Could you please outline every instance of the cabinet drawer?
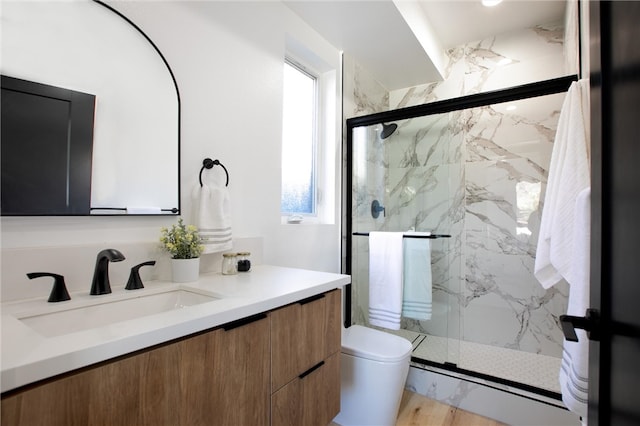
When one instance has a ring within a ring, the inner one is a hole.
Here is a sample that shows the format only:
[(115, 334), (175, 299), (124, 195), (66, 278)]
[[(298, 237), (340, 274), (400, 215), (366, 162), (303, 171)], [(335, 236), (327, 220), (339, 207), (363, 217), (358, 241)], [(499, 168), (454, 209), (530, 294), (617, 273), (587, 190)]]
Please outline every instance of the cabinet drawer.
[(340, 318), (341, 294), (339, 289), (286, 306), (270, 313), (272, 342), (272, 392), (276, 391), (302, 373), (320, 362), (340, 349)]
[(302, 374), (272, 395), (272, 426), (327, 426), (340, 410), (340, 354), (336, 353)]

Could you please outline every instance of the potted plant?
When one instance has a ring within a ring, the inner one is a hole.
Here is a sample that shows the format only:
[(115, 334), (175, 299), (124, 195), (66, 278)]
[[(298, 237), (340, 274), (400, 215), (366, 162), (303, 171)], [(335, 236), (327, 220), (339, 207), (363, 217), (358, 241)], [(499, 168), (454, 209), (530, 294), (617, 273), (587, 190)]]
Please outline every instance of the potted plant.
[(177, 224), (173, 224), (170, 229), (162, 226), (160, 240), (162, 247), (171, 255), (173, 282), (188, 282), (197, 281), (199, 274), (199, 264), (200, 256), (204, 249), (201, 238), (198, 233), (197, 228), (193, 225), (185, 225), (181, 217)]

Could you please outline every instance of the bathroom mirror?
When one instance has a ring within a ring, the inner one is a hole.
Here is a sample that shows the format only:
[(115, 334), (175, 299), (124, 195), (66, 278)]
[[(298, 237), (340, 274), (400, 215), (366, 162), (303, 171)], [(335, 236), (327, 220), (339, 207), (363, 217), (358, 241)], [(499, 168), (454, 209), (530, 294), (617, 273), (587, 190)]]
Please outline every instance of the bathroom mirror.
[[(180, 110), (178, 89), (168, 64), (152, 42), (131, 22), (105, 4), (89, 0), (75, 0), (67, 2), (3, 2), (1, 13), (2, 39), (2, 61), (0, 71), (3, 75), (95, 95), (95, 112), (91, 174), (91, 198), (89, 215), (178, 214), (180, 210), (179, 190)], [(39, 215), (59, 215), (55, 212), (44, 212)]]

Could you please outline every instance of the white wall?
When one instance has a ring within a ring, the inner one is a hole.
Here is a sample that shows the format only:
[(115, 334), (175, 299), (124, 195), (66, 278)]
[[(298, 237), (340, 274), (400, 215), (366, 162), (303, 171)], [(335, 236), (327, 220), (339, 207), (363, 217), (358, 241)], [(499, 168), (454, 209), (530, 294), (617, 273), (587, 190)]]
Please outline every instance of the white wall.
[[(182, 216), (188, 220), (191, 214), (190, 195), (205, 157), (219, 159), (229, 170), (234, 237), (239, 239), (258, 237), (263, 238), (263, 263), (335, 272), (340, 271), (340, 236), (338, 211), (332, 224), (282, 225), (280, 216), (281, 110), (282, 66), (287, 32), (339, 69), (340, 54), (279, 2), (161, 2), (131, 1), (111, 3), (146, 32), (163, 53), (173, 70), (180, 90), (182, 111), (181, 188)], [(65, 269), (75, 260), (64, 258), (64, 248), (96, 244), (117, 248), (119, 244), (156, 242), (159, 236), (159, 228), (173, 223), (174, 218), (152, 217), (61, 217), (25, 218), (3, 217), (1, 223), (3, 259), (7, 250), (18, 248), (52, 248), (59, 254)], [(3, 282), (7, 277), (6, 268), (12, 271), (11, 277), (34, 270), (29, 263), (27, 249), (23, 260), (2, 265)], [(215, 168), (208, 173), (224, 172)]]

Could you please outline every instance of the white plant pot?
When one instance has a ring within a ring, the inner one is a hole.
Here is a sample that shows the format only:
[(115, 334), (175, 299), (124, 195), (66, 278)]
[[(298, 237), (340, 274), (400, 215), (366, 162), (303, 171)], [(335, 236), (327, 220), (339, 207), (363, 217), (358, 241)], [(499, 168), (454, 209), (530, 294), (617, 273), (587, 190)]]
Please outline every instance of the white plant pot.
[(171, 259), (172, 271), (172, 278), (173, 282), (181, 283), (198, 281), (199, 276), (199, 272), (200, 258), (195, 258), (191, 259)]

